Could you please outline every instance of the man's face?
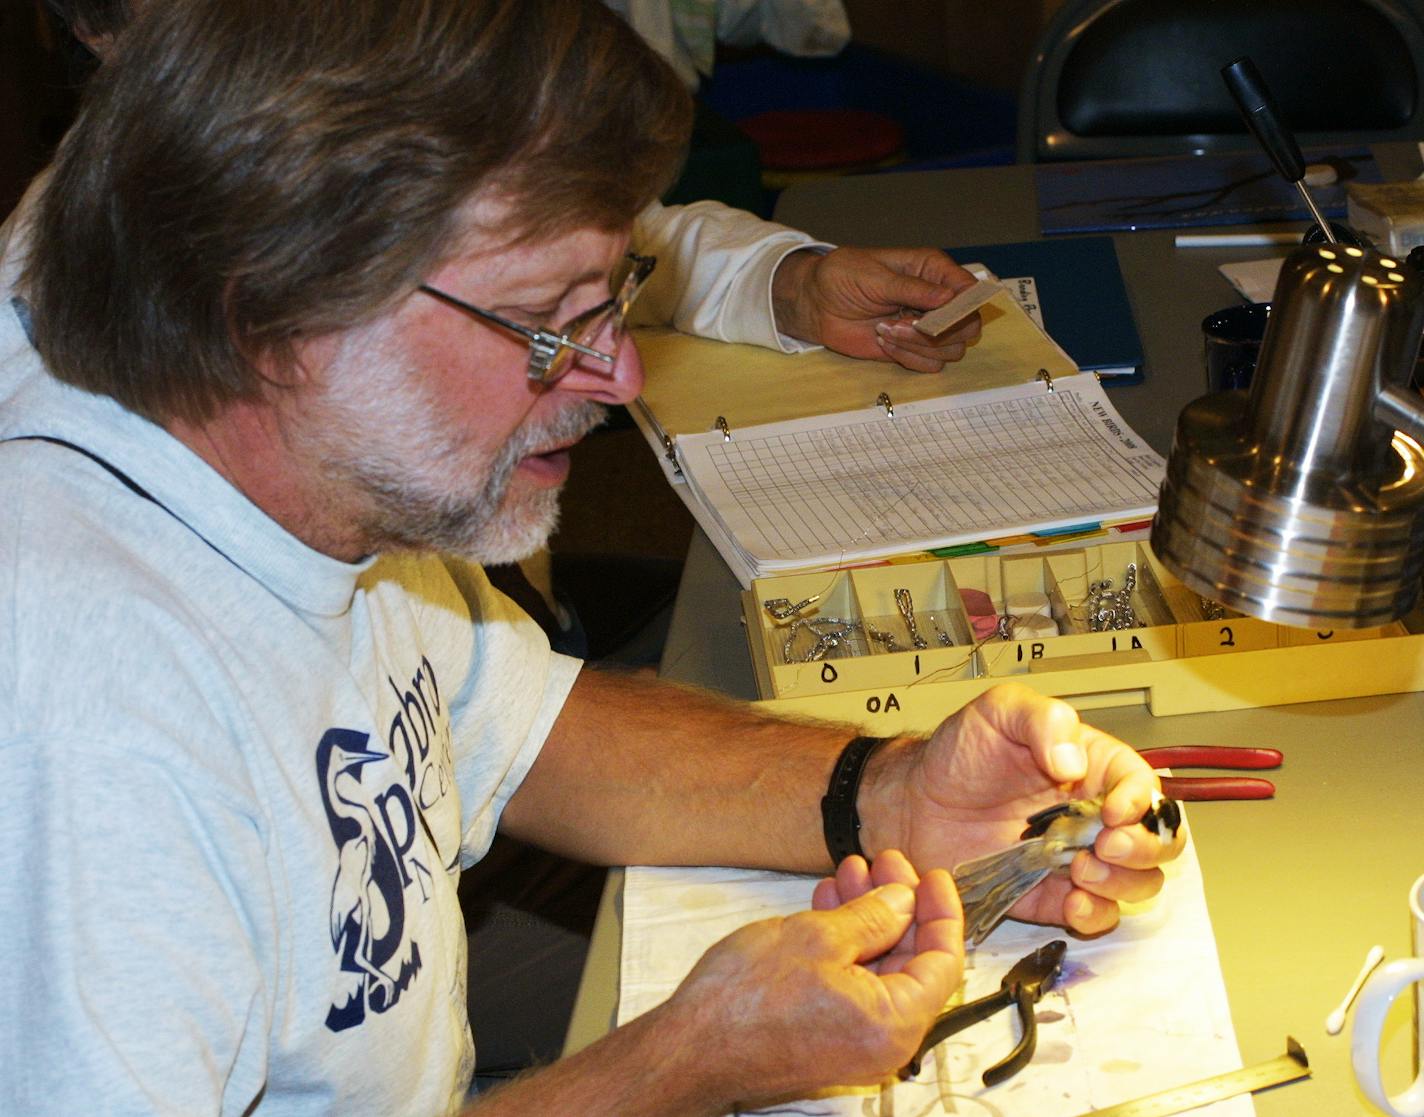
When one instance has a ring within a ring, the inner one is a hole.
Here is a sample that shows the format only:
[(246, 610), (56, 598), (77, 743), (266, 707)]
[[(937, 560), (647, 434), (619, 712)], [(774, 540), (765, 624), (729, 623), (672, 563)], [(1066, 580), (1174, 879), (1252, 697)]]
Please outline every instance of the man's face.
[[(632, 343), (625, 341), (615, 366), (582, 357), (556, 385), (544, 387), (526, 378), (529, 350), (523, 338), (416, 292), (381, 320), (340, 335), (306, 424), (325, 475), (357, 509), (362, 535), (372, 551), (396, 548), (436, 549), (487, 563), (514, 561), (542, 547), (556, 524), (559, 492), (569, 470), (569, 448), (604, 419), (605, 405), (630, 402), (642, 387), (642, 370)], [(609, 277), (626, 251), (627, 234), (585, 229), (547, 242), (501, 249), (491, 235), (469, 235), (460, 254), (424, 279), (430, 285), (522, 324), (554, 328), (609, 296)], [(471, 212), (482, 225), (497, 228), (497, 211), (486, 205)], [(612, 344), (606, 333), (594, 344)]]

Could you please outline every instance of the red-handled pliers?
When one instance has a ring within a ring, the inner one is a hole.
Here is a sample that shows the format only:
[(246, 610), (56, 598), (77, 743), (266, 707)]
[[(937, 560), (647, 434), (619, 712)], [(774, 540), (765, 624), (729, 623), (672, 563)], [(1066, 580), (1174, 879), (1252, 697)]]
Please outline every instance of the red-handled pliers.
[[(1244, 770), (1259, 770), (1277, 768), (1283, 762), (1280, 750), (1267, 748), (1200, 745), (1182, 745), (1143, 749), (1139, 753), (1155, 768), (1203, 767)], [(1173, 777), (1162, 778), (1163, 792), (1171, 798), (1184, 801), (1205, 801), (1272, 798), (1276, 787), (1265, 778), (1238, 776), (1210, 777)]]

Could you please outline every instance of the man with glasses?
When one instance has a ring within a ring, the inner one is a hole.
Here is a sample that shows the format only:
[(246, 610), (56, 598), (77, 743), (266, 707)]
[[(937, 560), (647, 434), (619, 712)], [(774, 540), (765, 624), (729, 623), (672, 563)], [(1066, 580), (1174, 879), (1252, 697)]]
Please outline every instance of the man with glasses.
[[(973, 315), (936, 338), (926, 338), (909, 324), (918, 311), (932, 309), (972, 282), (972, 276), (941, 252), (927, 248), (836, 247), (730, 207), (709, 201), (666, 207), (653, 200), (635, 220), (632, 241), (639, 250), (664, 260), (659, 276), (642, 301), (638, 322), (670, 322), (688, 333), (794, 351), (822, 345), (851, 356), (892, 361), (914, 371), (934, 372), (961, 358), (979, 334), (979, 317)], [(133, 17), (153, 0), (44, 0), (85, 52), (100, 63)], [(10, 289), (0, 272), (0, 294)], [(30, 207), (22, 202), (17, 215)]]
[[(643, 251), (663, 258), (663, 268), (642, 303), (642, 322), (670, 322), (686, 332), (795, 352), (822, 344), (852, 356), (893, 361), (916, 371), (934, 372), (961, 358), (980, 330), (976, 314), (933, 339), (926, 338), (909, 325), (917, 311), (933, 308), (973, 281), (971, 276), (940, 251), (924, 248), (837, 248), (713, 201), (666, 208), (654, 201), (636, 218), (632, 240)], [(144, 0), (45, 0), (59, 22), (94, 66), (107, 56), (132, 18), (150, 5)], [(545, 561), (498, 566), (496, 582), (533, 612), (561, 650), (585, 648), (583, 632), (575, 617), (560, 618)], [(9, 298), (27, 240), (25, 225), (48, 172), (39, 176), (0, 230), (0, 300)], [(537, 589), (525, 579), (532, 570)]]
[(637, 216), (674, 174), (689, 115), (682, 87), (614, 16), (579, 0), (301, 0), (276, 19), (262, 0), (174, 0), (131, 26), (64, 145), (34, 217), (20, 304), (0, 307), (0, 778), (0, 898), (15, 977), (0, 993), (0, 1112), (448, 1113), (462, 1106), (475, 1052), (467, 1027), (458, 877), (499, 831), (594, 863), (735, 864), (838, 874), (819, 890), (816, 911), (752, 926), (712, 948), (670, 1002), (590, 1048), (480, 1099), (482, 1113), (716, 1113), (841, 1082), (876, 1081), (902, 1065), (961, 976), (961, 915), (945, 866), (1014, 840), (1024, 816), (1067, 795), (1105, 795), (1103, 836), (1015, 907), (1015, 915), (1095, 933), (1115, 923), (1119, 902), (1155, 892), (1165, 848), (1137, 824), (1157, 781), (1129, 747), (1081, 725), (1069, 707), (1016, 688), (990, 692), (925, 739), (863, 739), (847, 728), (795, 725), (701, 693), (580, 669), (487, 582), (477, 563), (517, 559), (546, 538), (573, 443), (642, 383), (637, 354), (619, 329), (631, 288), (608, 300)]
[[(909, 324), (916, 313), (940, 304), (972, 281), (972, 277), (940, 251), (926, 248), (838, 248), (713, 201), (666, 208), (654, 200), (635, 220), (632, 240), (639, 250), (663, 259), (663, 267), (642, 301), (640, 322), (671, 323), (688, 333), (797, 352), (821, 344), (855, 357), (894, 361), (914, 371), (935, 372), (961, 358), (980, 330), (975, 314), (934, 339), (925, 338)], [(588, 639), (569, 601), (556, 601), (545, 550), (527, 562), (490, 567), (493, 580), (533, 613), (561, 650), (583, 655)], [(132, 18), (150, 5), (138, 0), (45, 0), (75, 42), (75, 56), (89, 59), (77, 72), (88, 73), (107, 55)], [(24, 226), (46, 176), (40, 175), (0, 231), (0, 299), (8, 298), (25, 244)]]
[(530, 348), (527, 376), (534, 383), (544, 385), (557, 383), (580, 355), (601, 362), (612, 369), (618, 356), (593, 347), (606, 333), (616, 349), (621, 342), (627, 313), (657, 264), (656, 258), (629, 253), (626, 258), (628, 268), (614, 295), (577, 315), (556, 330), (526, 326), (488, 310), (471, 305), (429, 284), (421, 284), (419, 290), (451, 306), (524, 337)]

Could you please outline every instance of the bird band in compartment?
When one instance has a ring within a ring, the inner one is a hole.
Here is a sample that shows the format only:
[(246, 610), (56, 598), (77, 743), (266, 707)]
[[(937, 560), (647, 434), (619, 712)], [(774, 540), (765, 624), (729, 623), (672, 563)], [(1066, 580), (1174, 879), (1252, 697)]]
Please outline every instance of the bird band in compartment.
[(1189, 657), (1275, 648), (1283, 643), (1281, 626), (1236, 612), (1187, 588), (1163, 567), (1148, 547), (1140, 545), (1142, 559), (1176, 625), (1177, 655)]
[(1001, 620), (999, 638), (982, 644), (980, 653), (985, 673), (992, 675), (1018, 674), (1041, 668), (1042, 660), (1119, 653), (1166, 660), (1176, 654), (1174, 619), (1143, 546), (1131, 541), (1037, 556), (1009, 556), (999, 560)]
[[(1424, 691), (1424, 609), (1378, 630), (1303, 630), (1213, 609), (1161, 566), (1145, 543), (1114, 542), (1040, 554), (989, 554), (759, 579), (742, 599), (757, 684), (763, 697), (794, 699), (836, 696), (871, 713), (890, 713), (920, 699), (963, 704), (994, 679), (1031, 675), (1031, 686), (1086, 708), (1144, 703), (1156, 715), (1243, 708), (1364, 695)], [(1094, 582), (1109, 594), (1127, 589), (1126, 566), (1136, 561), (1135, 583), (1125, 597), (1139, 626), (1092, 631), (1085, 608)], [(996, 625), (1012, 608), (1042, 613), (1042, 597), (1062, 634), (1034, 640), (1004, 640), (998, 631), (976, 636), (974, 624)], [(865, 640), (864, 618), (893, 635), (899, 651)], [(908, 608), (926, 648), (915, 648), (901, 604)], [(955, 644), (938, 645), (937, 618)], [(842, 622), (854, 622), (844, 638), (834, 634)]]
[[(832, 691), (900, 685), (930, 676), (941, 682), (976, 677), (975, 657), (962, 612), (948, 607), (942, 562), (884, 566), (847, 572), (814, 573), (754, 580), (749, 595), (749, 635), (759, 647), (772, 693), (788, 697)], [(925, 647), (918, 648), (910, 631), (911, 620)], [(940, 631), (950, 639), (949, 646), (940, 642)]]
[(869, 654), (869, 646), (849, 574), (815, 573), (757, 581), (752, 589), (761, 603), (762, 628), (770, 662), (777, 664), (812, 663)]
[(1143, 546), (1142, 555), (1177, 626), (1178, 655), (1194, 656), (1258, 650), (1277, 647), (1281, 643), (1280, 626), (1241, 614), (1187, 588), (1160, 564), (1149, 548)]
[[(1135, 548), (1142, 584), (1154, 588), (1153, 598), (1163, 603), (1175, 626), (1176, 656), (1185, 657), (1226, 654), (1286, 647), (1371, 639), (1408, 635), (1409, 631), (1403, 621), (1372, 629), (1298, 629), (1250, 617), (1229, 609), (1187, 588), (1162, 566), (1146, 545), (1122, 543), (1114, 546)], [(1097, 549), (1107, 553), (1109, 547)]]
[(1147, 629), (1172, 625), (1179, 619), (1162, 587), (1163, 578), (1170, 578), (1157, 562), (1146, 545), (1131, 541), (1112, 543), (1045, 556), (1050, 593), (1054, 600), (1064, 635)]
[(874, 650), (881, 653), (914, 652), (936, 652), (958, 648), (961, 658), (972, 648), (973, 640), (962, 608), (942, 562), (923, 562), (890, 565), (851, 572), (867, 636)]

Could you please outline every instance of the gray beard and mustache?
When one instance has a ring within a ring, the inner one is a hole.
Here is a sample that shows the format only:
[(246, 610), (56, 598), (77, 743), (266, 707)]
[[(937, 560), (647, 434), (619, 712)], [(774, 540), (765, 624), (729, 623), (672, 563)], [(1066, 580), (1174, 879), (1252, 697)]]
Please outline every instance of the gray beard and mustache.
[(510, 483), (518, 463), (529, 454), (567, 445), (585, 436), (605, 421), (608, 412), (601, 404), (578, 400), (547, 422), (520, 427), (499, 449), (487, 469), (483, 484), (473, 491), (450, 485), (431, 484), (429, 478), (387, 467), (361, 470), (355, 477), (371, 496), (373, 505), (365, 526), (373, 537), (383, 540), (387, 547), (436, 551), (456, 555), (484, 564), (513, 563), (541, 549), (557, 526), (561, 488), (528, 489), (511, 496)]
[(572, 444), (606, 421), (607, 408), (589, 400), (571, 399), (557, 412), (539, 422), (527, 420), (493, 451), (473, 449), (469, 430), (449, 420), (444, 408), (426, 393), (419, 371), (388, 352), (378, 332), (356, 337), (343, 354), (341, 374), (330, 382), (316, 423), (309, 428), (326, 477), (344, 491), (360, 493), (356, 525), (369, 553), (392, 550), (438, 551), (486, 564), (515, 562), (541, 549), (557, 525), (560, 488), (526, 487), (510, 491), (518, 463), (530, 454)]

